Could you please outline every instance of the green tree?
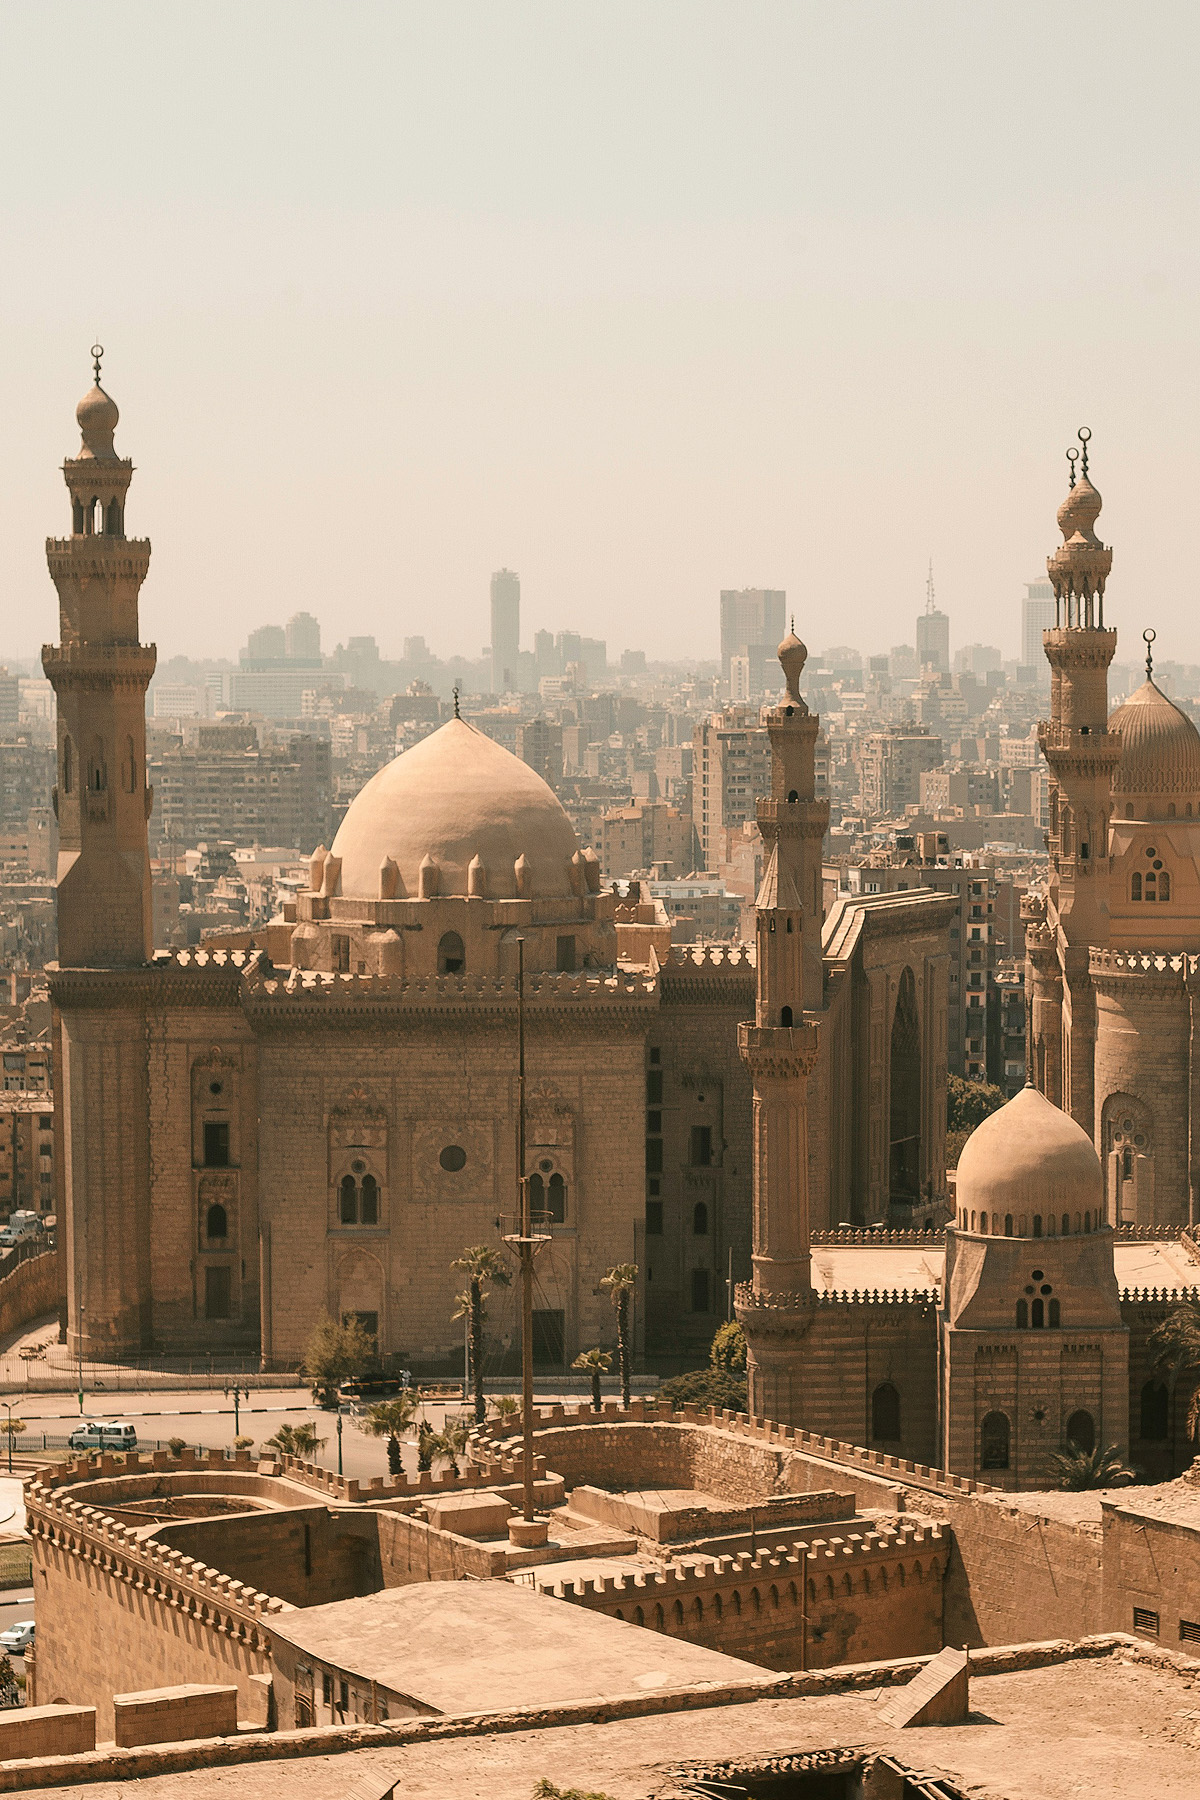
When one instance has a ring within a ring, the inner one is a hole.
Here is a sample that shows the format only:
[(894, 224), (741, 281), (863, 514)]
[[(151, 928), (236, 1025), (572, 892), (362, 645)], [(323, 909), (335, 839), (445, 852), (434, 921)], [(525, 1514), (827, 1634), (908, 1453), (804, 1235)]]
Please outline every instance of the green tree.
[(534, 1784), (532, 1792), (533, 1800), (612, 1800), (611, 1796), (603, 1792), (574, 1788), (564, 1789), (557, 1787), (546, 1778), (542, 1778)]
[(264, 1447), (281, 1455), (289, 1455), (302, 1460), (313, 1458), (324, 1446), (327, 1440), (319, 1436), (315, 1424), (304, 1422), (298, 1425), (282, 1424), (270, 1439), (266, 1440)]
[(168, 1448), (172, 1456), (178, 1459), (187, 1446), (187, 1440), (179, 1436), (173, 1436), (167, 1440), (168, 1444)]
[(1136, 1473), (1123, 1463), (1116, 1444), (1087, 1451), (1072, 1442), (1065, 1451), (1050, 1453), (1047, 1462), (1059, 1488), (1072, 1491), (1081, 1491), (1127, 1485), (1136, 1479)]
[(730, 1320), (719, 1327), (713, 1338), (710, 1353), (710, 1363), (713, 1368), (723, 1370), (731, 1375), (745, 1377), (747, 1370), (747, 1347), (743, 1329), (736, 1320)]
[(505, 1422), (513, 1420), (521, 1411), (521, 1402), (513, 1395), (500, 1395), (492, 1397), (490, 1404), (497, 1419)]
[(325, 1313), (314, 1329), (305, 1351), (303, 1371), (310, 1383), (314, 1400), (325, 1408), (334, 1405), (337, 1388), (344, 1382), (359, 1376), (375, 1357), (375, 1342), (356, 1313), (349, 1313), (340, 1324)]
[(623, 1406), (628, 1409), (630, 1402), (629, 1304), (638, 1273), (638, 1266), (633, 1263), (623, 1263), (613, 1267), (601, 1278), (600, 1287), (608, 1292), (616, 1314), (619, 1365)]
[(947, 1078), (947, 1123), (946, 1166), (956, 1167), (967, 1138), (984, 1120), (1006, 1103), (1006, 1097), (1000, 1087), (950, 1074)]
[(468, 1249), (451, 1262), (450, 1268), (467, 1276), (467, 1289), (458, 1296), (454, 1319), (469, 1318), (469, 1350), (474, 1398), (475, 1423), (482, 1424), (487, 1416), (483, 1384), (484, 1356), (483, 1328), (486, 1317), (485, 1302), (491, 1288), (510, 1286), (512, 1276), (508, 1263), (498, 1251), (481, 1243)]
[(612, 1368), (612, 1353), (596, 1347), (580, 1353), (574, 1360), (572, 1368), (589, 1373), (591, 1378), (593, 1411), (600, 1413), (602, 1405), (601, 1376)]
[(1188, 1434), (1194, 1440), (1200, 1432), (1200, 1302), (1188, 1301), (1175, 1309), (1156, 1327), (1147, 1340), (1154, 1362), (1155, 1372), (1166, 1376), (1170, 1392), (1175, 1391), (1182, 1377), (1186, 1377), (1185, 1387), (1188, 1394), (1186, 1422)]
[(418, 1426), (418, 1438), (417, 1442), (418, 1458), (418, 1473), (430, 1471), (438, 1440), (438, 1435), (426, 1419), (420, 1419)]
[(5, 1653), (0, 1656), (0, 1693), (6, 1706), (14, 1706), (19, 1689), (19, 1683), (10, 1657)]
[(413, 1420), (419, 1402), (409, 1389), (394, 1398), (378, 1402), (370, 1406), (358, 1420), (359, 1428), (369, 1436), (386, 1438), (389, 1471), (394, 1477), (402, 1472), (401, 1439)]
[(658, 1398), (675, 1406), (694, 1405), (703, 1408), (728, 1409), (735, 1412), (746, 1412), (748, 1403), (748, 1386), (746, 1375), (737, 1376), (726, 1369), (711, 1367), (704, 1369), (686, 1372), (661, 1383), (657, 1391)]
[(234, 1446), (235, 1450), (248, 1450), (252, 1448), (254, 1443), (254, 1438), (244, 1435), (238, 1435), (234, 1440)]

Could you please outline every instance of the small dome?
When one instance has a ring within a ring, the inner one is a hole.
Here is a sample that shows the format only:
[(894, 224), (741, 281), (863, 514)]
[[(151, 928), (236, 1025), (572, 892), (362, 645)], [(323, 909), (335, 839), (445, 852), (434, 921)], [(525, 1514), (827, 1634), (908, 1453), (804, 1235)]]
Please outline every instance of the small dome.
[(76, 416), (83, 438), (81, 455), (107, 459), (115, 457), (113, 435), (119, 420), (119, 411), (116, 404), (97, 382), (85, 395), (76, 408)]
[(390, 857), (399, 870), (398, 898), (418, 896), (422, 863), (435, 867), (437, 895), (468, 895), (471, 864), (479, 858), (489, 898), (514, 898), (517, 893), (516, 863), (523, 857), (526, 863), (521, 897), (565, 899), (573, 894), (570, 867), (579, 845), (568, 815), (548, 785), (535, 771), (465, 720), (454, 718), (378, 772), (352, 801), (335, 839), (331, 856), (341, 859), (341, 896), (373, 900), (379, 898), (381, 862)]
[(1110, 732), (1120, 732), (1121, 752), (1112, 785), (1113, 800), (1200, 800), (1200, 733), (1188, 717), (1151, 680), (1147, 681), (1112, 713), (1107, 724)]
[(983, 1211), (1028, 1216), (1078, 1210), (1103, 1215), (1104, 1183), (1100, 1162), (1090, 1137), (1078, 1124), (1030, 1085), (981, 1123), (966, 1141), (957, 1167), (957, 1205)]

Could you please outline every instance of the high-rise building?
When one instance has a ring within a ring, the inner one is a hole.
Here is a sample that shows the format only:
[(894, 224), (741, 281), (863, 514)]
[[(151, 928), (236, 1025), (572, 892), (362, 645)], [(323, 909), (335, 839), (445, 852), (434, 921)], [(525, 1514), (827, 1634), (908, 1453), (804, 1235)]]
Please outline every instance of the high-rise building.
[(309, 612), (298, 612), (289, 619), (285, 631), (285, 653), (289, 660), (319, 662), (321, 657), (321, 638), (319, 621)]
[(859, 753), (861, 793), (864, 811), (870, 816), (899, 815), (910, 805), (920, 803), (920, 774), (939, 767), (943, 758), (942, 740), (922, 726), (906, 724), (864, 735)]
[(699, 841), (702, 869), (715, 867), (726, 829), (755, 819), (757, 802), (770, 792), (770, 747), (766, 728), (760, 724), (757, 707), (732, 707), (709, 717), (696, 727), (694, 735), (693, 789), (693, 821)]
[(1055, 608), (1052, 584), (1045, 579), (1026, 583), (1026, 596), (1021, 605), (1021, 662), (1023, 666), (1037, 671), (1038, 679), (1044, 679), (1049, 667), (1043, 656), (1043, 632), (1054, 627)]
[(773, 654), (786, 630), (786, 592), (781, 590), (746, 589), (742, 590), (722, 590), (720, 596), (720, 638), (723, 681), (729, 682), (731, 658), (755, 648), (766, 649)]
[(250, 632), (245, 646), (241, 653), (240, 661), (244, 666), (256, 663), (273, 662), (283, 658), (287, 653), (286, 634), (283, 627), (276, 625), (264, 625)]
[(930, 563), (925, 612), (916, 619), (917, 662), (922, 671), (930, 670), (939, 674), (949, 672), (949, 618), (935, 606), (932, 567)]
[(507, 569), (502, 569), (492, 574), (490, 586), (491, 647), (491, 689), (498, 694), (515, 690), (518, 684), (518, 670), (520, 627), (520, 580), (517, 574)]

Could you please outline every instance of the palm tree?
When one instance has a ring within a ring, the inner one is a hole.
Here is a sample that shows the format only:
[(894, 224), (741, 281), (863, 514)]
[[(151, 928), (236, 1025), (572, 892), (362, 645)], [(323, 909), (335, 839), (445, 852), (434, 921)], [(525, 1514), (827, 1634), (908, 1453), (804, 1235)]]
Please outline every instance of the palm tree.
[(630, 1403), (630, 1376), (628, 1330), (630, 1296), (634, 1290), (639, 1267), (633, 1263), (624, 1263), (612, 1267), (601, 1279), (600, 1286), (609, 1292), (611, 1302), (616, 1312), (618, 1354), (623, 1406), (628, 1410)]
[(591, 1378), (593, 1410), (598, 1413), (602, 1409), (601, 1376), (611, 1369), (612, 1353), (596, 1347), (580, 1353), (574, 1360), (572, 1368), (590, 1373)]
[(438, 1440), (438, 1435), (428, 1421), (422, 1417), (418, 1424), (417, 1452), (418, 1456), (418, 1473), (431, 1471), (433, 1457)]
[(306, 1422), (298, 1425), (283, 1424), (277, 1430), (273, 1437), (267, 1440), (264, 1447), (275, 1451), (280, 1455), (290, 1455), (300, 1459), (313, 1458), (324, 1446), (326, 1439), (318, 1436), (315, 1424)]
[(1072, 1442), (1065, 1451), (1049, 1453), (1048, 1462), (1059, 1487), (1065, 1490), (1082, 1491), (1124, 1485), (1136, 1479), (1136, 1474), (1123, 1463), (1116, 1444), (1087, 1450)]
[(386, 1438), (389, 1473), (393, 1476), (401, 1475), (403, 1467), (400, 1439), (411, 1425), (418, 1403), (410, 1389), (393, 1398), (372, 1404), (358, 1419), (359, 1428), (369, 1436)]
[(510, 1268), (501, 1254), (490, 1246), (481, 1244), (468, 1249), (451, 1262), (451, 1268), (467, 1276), (467, 1289), (458, 1296), (454, 1319), (469, 1318), (471, 1374), (474, 1392), (474, 1415), (476, 1424), (482, 1424), (487, 1416), (483, 1385), (483, 1327), (486, 1315), (484, 1302), (491, 1287), (509, 1286), (512, 1278)]
[(468, 1445), (472, 1421), (469, 1414), (446, 1415), (442, 1432), (433, 1438), (433, 1448), (436, 1454), (445, 1456), (450, 1462), (452, 1474), (457, 1478), (460, 1474), (459, 1459)]
[(1154, 1373), (1167, 1376), (1169, 1390), (1174, 1392), (1180, 1375), (1190, 1371), (1191, 1377), (1186, 1426), (1189, 1437), (1195, 1439), (1200, 1433), (1200, 1302), (1188, 1301), (1169, 1314), (1148, 1337), (1148, 1347), (1154, 1358)]

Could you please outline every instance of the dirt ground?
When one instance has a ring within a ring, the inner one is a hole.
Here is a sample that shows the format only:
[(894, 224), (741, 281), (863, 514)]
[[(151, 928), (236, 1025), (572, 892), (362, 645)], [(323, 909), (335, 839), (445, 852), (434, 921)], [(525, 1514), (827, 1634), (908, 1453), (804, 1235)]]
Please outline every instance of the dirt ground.
[[(121, 1787), (122, 1797), (134, 1786), (138, 1800), (302, 1800), (380, 1794), (394, 1781), (397, 1796), (465, 1800), (529, 1800), (536, 1779), (605, 1792), (616, 1800), (642, 1800), (674, 1784), (670, 1773), (684, 1764), (761, 1758), (845, 1744), (885, 1749), (909, 1766), (951, 1775), (979, 1800), (1131, 1800), (1195, 1800), (1200, 1790), (1200, 1685), (1172, 1670), (1161, 1670), (1119, 1656), (972, 1680), (970, 1720), (961, 1725), (894, 1732), (878, 1728), (873, 1695), (848, 1695), (763, 1702), (603, 1724), (471, 1738), (150, 1778)], [(36, 1790), (51, 1800), (116, 1800), (117, 1784), (103, 1783)]]

